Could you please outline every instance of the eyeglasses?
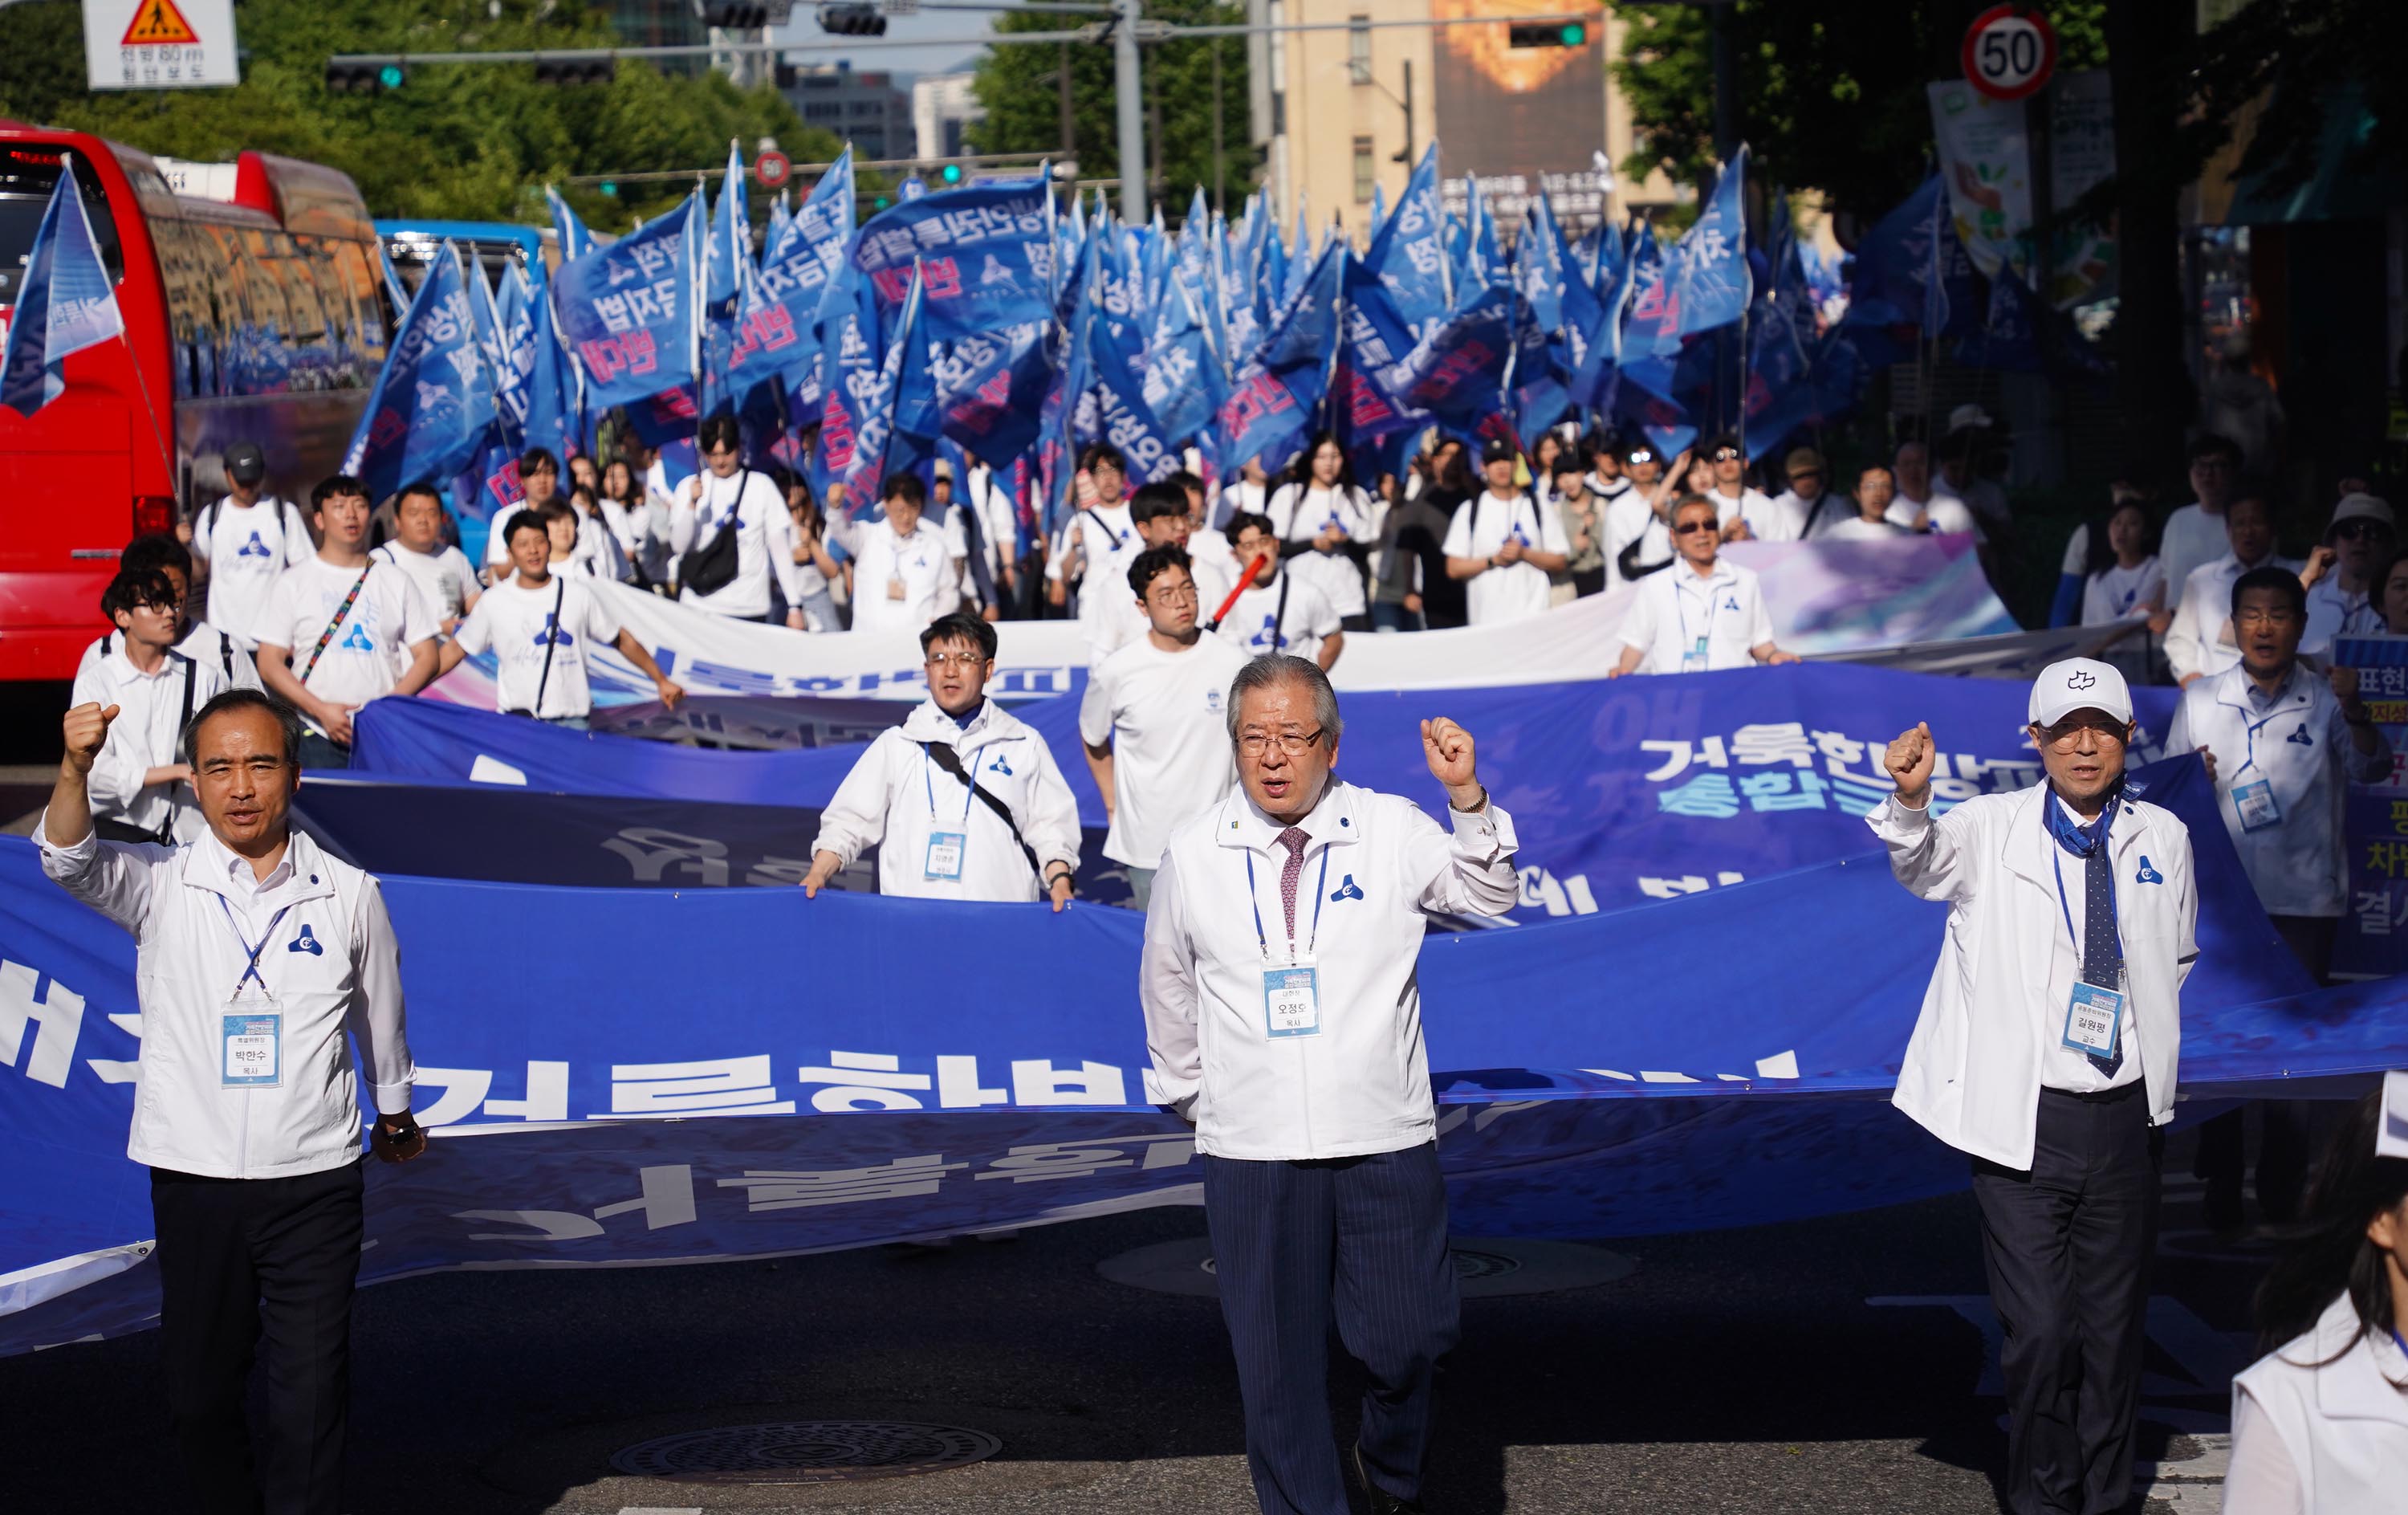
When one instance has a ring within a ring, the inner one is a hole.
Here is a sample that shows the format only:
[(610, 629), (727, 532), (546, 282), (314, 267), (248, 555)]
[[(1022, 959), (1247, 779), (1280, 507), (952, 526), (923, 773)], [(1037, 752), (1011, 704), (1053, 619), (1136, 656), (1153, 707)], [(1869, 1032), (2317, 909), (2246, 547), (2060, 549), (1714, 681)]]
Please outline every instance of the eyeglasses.
[(1197, 587), (1191, 582), (1180, 585), (1164, 587), (1158, 590), (1150, 589), (1146, 598), (1153, 602), (1168, 605), (1182, 602), (1196, 602), (1198, 598)]
[(1656, 455), (1650, 450), (1641, 449), (1630, 454), (1627, 461), (1631, 464), (1637, 464), (1656, 461)]
[(1738, 449), (1731, 447), (1723, 447), (1715, 450), (1711, 455), (1711, 460), (1714, 462), (1729, 461), (1739, 459), (1742, 455)]
[(940, 672), (956, 668), (967, 672), (983, 665), (989, 660), (983, 653), (936, 653), (926, 656), (925, 665), (929, 670)]
[(1250, 758), (1259, 758), (1275, 743), (1283, 753), (1292, 758), (1301, 756), (1321, 740), (1326, 729), (1316, 729), (1309, 733), (1287, 732), (1275, 735), (1260, 732), (1248, 732), (1239, 737), (1237, 744), (1241, 753)]
[(2296, 623), (2300, 618), (2287, 604), (2265, 605), (2260, 604), (2243, 607), (2233, 611), (2232, 620), (2236, 629), (2245, 626), (2266, 625), (2278, 627)]
[(1674, 536), (1684, 536), (1714, 529), (1713, 524), (1705, 521), (1690, 520), (1672, 526), (1670, 529)]
[(2086, 730), (2096, 733), (2102, 741), (2121, 744), (2126, 741), (2128, 727), (2105, 714), (2076, 714), (2067, 717), (2049, 727), (2041, 728), (2039, 734), (2043, 744), (2063, 752), (2075, 746), (2081, 734)]

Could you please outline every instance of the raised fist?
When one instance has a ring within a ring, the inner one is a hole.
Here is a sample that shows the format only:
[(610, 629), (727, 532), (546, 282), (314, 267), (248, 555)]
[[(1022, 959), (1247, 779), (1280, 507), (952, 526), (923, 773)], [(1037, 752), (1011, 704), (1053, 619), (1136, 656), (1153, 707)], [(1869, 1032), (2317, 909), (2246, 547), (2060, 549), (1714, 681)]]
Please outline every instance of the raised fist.
[(1903, 732), (1890, 743), (1884, 757), (1884, 766), (1893, 778), (1899, 800), (1918, 808), (1924, 804), (1935, 761), (1936, 752), (1927, 723), (1918, 723), (1917, 727)]
[(104, 707), (96, 702), (88, 702), (67, 711), (63, 723), (65, 763), (79, 775), (88, 775), (106, 741), (109, 726), (120, 713), (120, 707), (114, 704)]

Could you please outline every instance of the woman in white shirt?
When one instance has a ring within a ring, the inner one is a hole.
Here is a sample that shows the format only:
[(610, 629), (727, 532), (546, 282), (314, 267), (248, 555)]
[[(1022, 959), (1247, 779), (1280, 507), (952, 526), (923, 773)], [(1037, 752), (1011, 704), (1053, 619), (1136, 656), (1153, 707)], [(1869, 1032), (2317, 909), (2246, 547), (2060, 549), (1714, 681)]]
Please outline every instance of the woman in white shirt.
[(2086, 627), (2110, 624), (2137, 615), (2152, 614), (2164, 609), (2167, 585), (2162, 565), (2155, 551), (2154, 532), (2144, 505), (2135, 498), (2118, 504), (2106, 522), (2107, 555), (2091, 552), (2080, 624)]
[(2234, 1378), (2231, 1459), (2223, 1492), (2225, 1515), (2391, 1515), (2408, 1503), (2408, 1139), (2388, 1133), (2408, 1125), (2408, 1074), (2395, 1073), (2352, 1108), (2316, 1168), (2305, 1211), (2257, 1293), (2257, 1313), (2268, 1354)]
[(1369, 497), (1353, 482), (1345, 454), (1333, 436), (1322, 434), (1300, 455), (1289, 480), (1271, 495), (1266, 511), (1282, 542), (1282, 556), (1298, 581), (1317, 588), (1338, 613), (1346, 630), (1369, 630), (1369, 623), (1364, 568), (1369, 544), (1377, 541), (1378, 517)]
[(602, 471), (598, 505), (604, 519), (632, 573), (632, 583), (649, 589), (665, 578), (666, 512), (658, 508), (642, 485), (632, 464), (624, 457), (613, 459)]

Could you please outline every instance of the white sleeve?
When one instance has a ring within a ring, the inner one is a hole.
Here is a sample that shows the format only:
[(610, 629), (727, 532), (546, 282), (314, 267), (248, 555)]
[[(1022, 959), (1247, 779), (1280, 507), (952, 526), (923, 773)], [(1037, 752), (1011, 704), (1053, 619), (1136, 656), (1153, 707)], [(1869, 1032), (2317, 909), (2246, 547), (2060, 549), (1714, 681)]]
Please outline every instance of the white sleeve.
[(1492, 917), (1505, 917), (1520, 902), (1520, 883), (1515, 859), (1519, 845), (1511, 816), (1492, 801), (1478, 812), (1468, 814), (1447, 808), (1451, 835), (1418, 810), (1408, 813), (1412, 830), (1406, 846), (1408, 877), (1415, 883), (1417, 907), (1433, 914), (1476, 914)]
[(40, 850), (43, 872), (71, 895), (139, 938), (152, 895), (152, 866), (176, 857), (175, 849), (158, 845), (103, 843), (92, 832), (71, 847), (56, 847), (49, 841), (44, 822), (37, 818), (33, 834)]
[(465, 653), (472, 655), (487, 651), (493, 644), (492, 610), (501, 599), (497, 593), (490, 593), (480, 598), (478, 602), (460, 622), (453, 633), (453, 641)]
[(2304, 1489), (2290, 1452), (2272, 1417), (2245, 1388), (2235, 1385), (2230, 1457), (2222, 1490), (2224, 1515), (2307, 1515)]
[(1166, 852), (1154, 876), (1141, 946), (1140, 989), (1151, 1064), (1143, 1078), (1147, 1100), (1186, 1116), (1201, 1086), (1202, 1060), (1198, 1026), (1199, 998), (1196, 952), (1187, 924), (1181, 877), (1172, 854)]
[(416, 1069), (406, 1038), (405, 1009), (397, 942), (376, 879), (366, 878), (353, 915), (352, 950), (357, 966), (356, 987), (346, 1015), (379, 1115), (397, 1115), (409, 1111)]
[(415, 647), (418, 643), (437, 637), (440, 630), (440, 617), (416, 580), (394, 565), (391, 565), (399, 581), (402, 593), (401, 640), (405, 648)]
[[(298, 570), (288, 569), (279, 575), (269, 591), (260, 624), (262, 628), (258, 639), (261, 644), (283, 646), (289, 655), (295, 651), (293, 642), (301, 635), (297, 626), (297, 594)], [(294, 671), (298, 678), (297, 666)]]
[(2210, 634), (2201, 626), (2202, 616), (2201, 595), (2186, 593), (2164, 638), (2164, 649), (2172, 671), (2178, 681), (2189, 675), (2202, 673), (2205, 643)]
[(188, 546), (192, 556), (198, 561), (207, 562), (211, 558), (211, 538), (217, 517), (222, 513), (221, 508), (206, 504), (193, 518), (193, 537)]
[(1560, 512), (1553, 503), (1533, 500), (1533, 507), (1538, 518), (1540, 541), (1539, 550), (1547, 553), (1570, 553), (1569, 541), (1563, 526)]
[(2089, 524), (2086, 522), (2077, 525), (2070, 534), (2060, 570), (2061, 575), (2082, 576), (2086, 574), (2089, 552)]
[(1441, 550), (1443, 555), (1450, 557), (1470, 557), (1476, 556), (1473, 546), (1470, 516), (1471, 501), (1467, 501), (1457, 505), (1453, 512)]
[(669, 551), (674, 555), (682, 555), (694, 546), (696, 531), (696, 509), (688, 499), (685, 490), (681, 486), (672, 496), (669, 510), (667, 538)]
[(2104, 572), (2088, 576), (2085, 584), (2077, 625), (2086, 627), (2103, 624), (2109, 619), (2109, 611), (2104, 591)]
[(1749, 649), (1776, 642), (1776, 634), (1770, 616), (1768, 604), (1761, 589), (1760, 581), (1752, 581), (1748, 586), (1749, 602), (1751, 607)]
[(1867, 824), (1887, 847), (1895, 877), (1913, 893), (1925, 900), (1956, 902), (1969, 896), (1979, 865), (1965, 832), (1974, 824), (1967, 811), (1959, 809), (1935, 820), (1930, 814), (1928, 794), (1924, 809), (1910, 808), (1893, 795), (1866, 816)]
[(496, 510), (489, 519), (485, 557), (487, 568), (499, 568), (507, 566), (510, 561), (507, 532), (508, 522), (524, 506), (514, 505), (504, 509)]
[(1264, 512), (1270, 521), (1274, 538), (1284, 541), (1289, 538), (1300, 498), (1299, 486), (1285, 483), (1269, 497)]
[(891, 731), (873, 742), (847, 775), (823, 812), (821, 830), (813, 844), (813, 851), (834, 853), (848, 867), (868, 847), (882, 841), (891, 786), (889, 774), (893, 756), (910, 743)]
[(754, 475), (761, 487), (756, 491), (748, 486), (747, 495), (755, 497), (753, 504), (767, 512), (763, 518), (763, 542), (774, 575), (790, 610), (799, 610), (804, 597), (800, 566), (794, 561), (793, 552), (796, 540), (792, 515), (775, 488), (765, 476)]
[(1076, 872), (1080, 861), (1082, 833), (1075, 798), (1043, 738), (1031, 733), (1039, 753), (1037, 768), (1026, 791), (1021, 821), (1024, 837), (1039, 859), (1040, 873), (1058, 860)]
[(314, 556), (316, 550), (304, 515), (298, 507), (280, 501), (280, 519), (285, 536), (284, 548), (285, 562), (288, 568), (306, 562)]
[(1112, 678), (1107, 671), (1108, 662), (1092, 669), (1081, 700), (1079, 725), (1082, 741), (1089, 747), (1102, 746), (1112, 736), (1114, 729), (1112, 714)]
[(1645, 653), (1652, 650), (1656, 640), (1658, 613), (1649, 582), (1642, 581), (1631, 599), (1619, 628), (1620, 640), (1626, 645)]

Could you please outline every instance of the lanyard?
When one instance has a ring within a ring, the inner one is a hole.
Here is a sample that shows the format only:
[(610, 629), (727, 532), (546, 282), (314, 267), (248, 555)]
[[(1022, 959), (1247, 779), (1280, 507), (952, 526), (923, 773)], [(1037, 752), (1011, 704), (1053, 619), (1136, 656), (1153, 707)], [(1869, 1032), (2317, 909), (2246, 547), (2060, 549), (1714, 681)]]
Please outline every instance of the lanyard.
[(264, 993), (271, 992), (256, 967), (259, 959), (272, 939), (277, 929), (292, 907), (289, 903), (277, 912), (258, 945), (254, 946), (243, 938), (239, 925), (236, 923), (225, 897), (219, 894), (220, 904), (230, 928), (249, 955), (244, 972), (237, 980), (236, 994), (245, 983), (254, 979), (258, 981)]
[[(1306, 950), (1310, 955), (1317, 943), (1318, 918), (1326, 893), (1326, 876), (1331, 848), (1330, 844), (1324, 844), (1322, 867), (1315, 890), (1313, 918)], [(1253, 911), (1259, 944), (1265, 958), (1268, 958), (1268, 942), (1255, 898), (1255, 883), (1252, 851), (1250, 847), (1244, 855), (1249, 887), (1250, 907)], [(1294, 945), (1291, 926), (1289, 942), (1292, 957)]]
[(2248, 723), (2244, 713), (2245, 760), (2235, 772), (2235, 777), (2256, 766), (2255, 761), (2255, 741), (2258, 734), (2279, 716), (2293, 713), (2286, 698), (2284, 702), (2269, 712), (2264, 717), (2253, 723)]
[[(1681, 628), (1681, 645), (1684, 656), (1692, 644), (1686, 629), (1684, 599), (1680, 592), (1682, 582), (1675, 579), (1673, 599)], [(1720, 609), (1714, 578), (1705, 581), (1707, 587), (1707, 606), (1705, 636), (1711, 638), (1715, 618)]]
[[(932, 765), (932, 761), (924, 748), (924, 788), (926, 794), (929, 817), (933, 824), (937, 817), (933, 799), (933, 783), (928, 772)], [(962, 819), (960, 823), (966, 830), (968, 813), (975, 797), (975, 779), (966, 783)], [(970, 765), (965, 765), (965, 773), (970, 772)]]
[[(2048, 828), (2044, 809), (2042, 817), (2044, 830), (2047, 833), (2061, 911), (2071, 942), (2079, 960), (2082, 954), (2082, 943), (2074, 931), (2061, 870), (2061, 856), (2063, 849), (2053, 830)], [(2116, 923), (2115, 955), (2119, 966), (2124, 962), (2124, 954), (2120, 939), (2120, 916), (2115, 897), (2112, 857), (2108, 883), (2110, 916)], [(2106, 830), (2107, 811), (2102, 808), (2100, 835), (2097, 846), (2108, 847), (2110, 840)], [(2053, 792), (2043, 799), (2043, 807), (2058, 803)]]

